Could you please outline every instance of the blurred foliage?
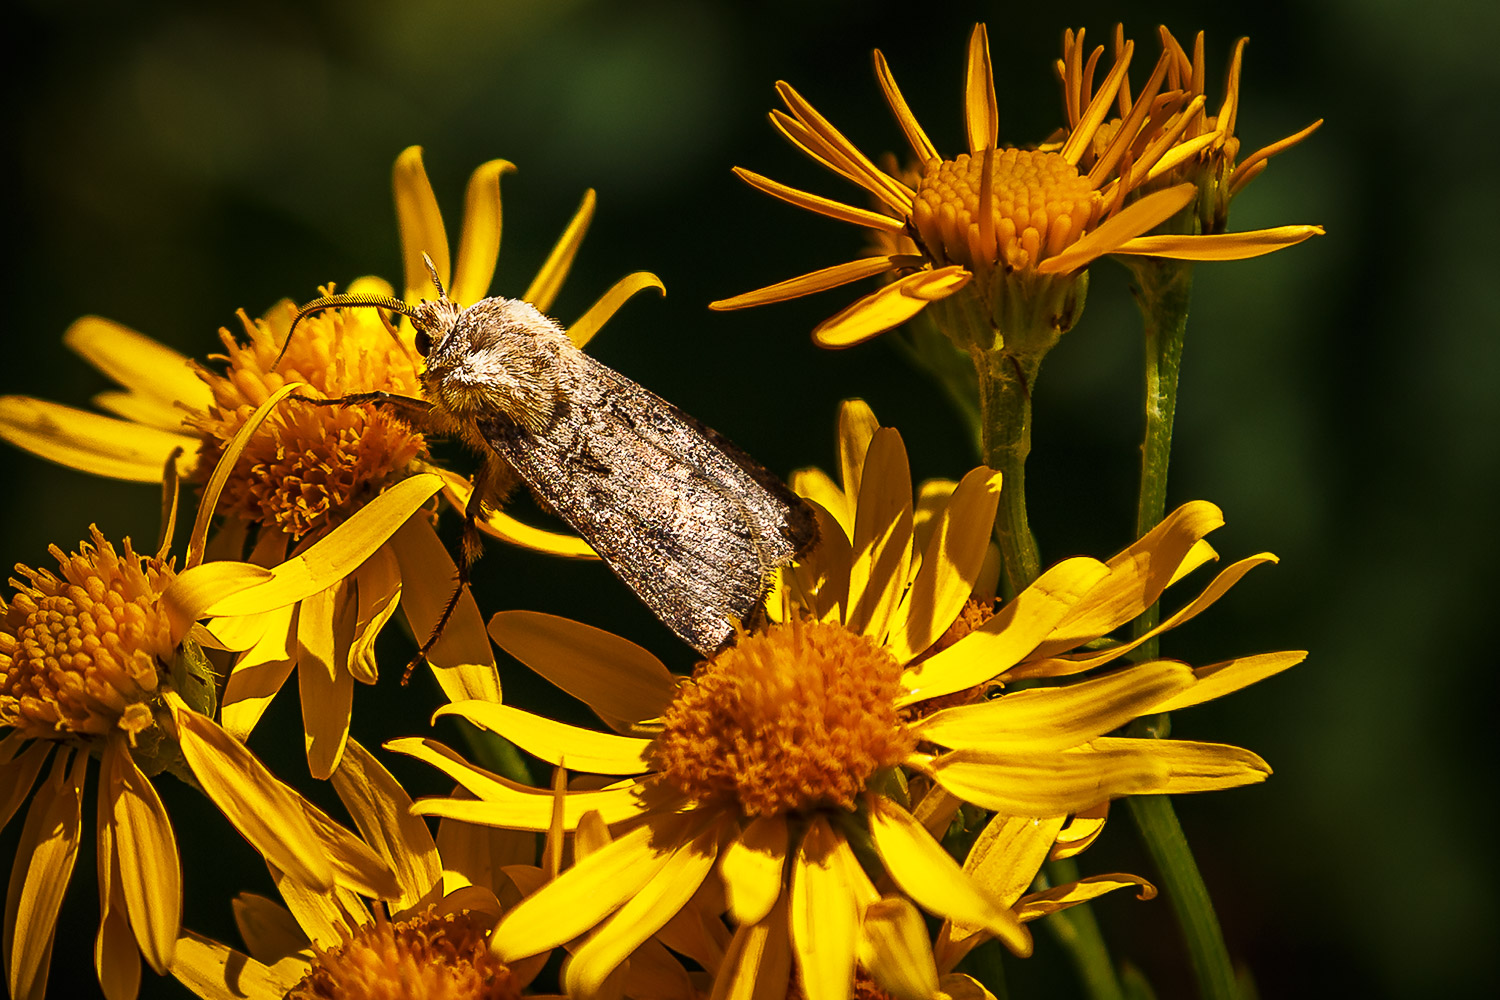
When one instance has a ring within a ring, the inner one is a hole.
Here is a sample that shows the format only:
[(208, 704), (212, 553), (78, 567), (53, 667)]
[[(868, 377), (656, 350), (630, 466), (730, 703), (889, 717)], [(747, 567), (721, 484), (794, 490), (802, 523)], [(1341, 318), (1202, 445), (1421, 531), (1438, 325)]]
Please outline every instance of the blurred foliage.
[[(775, 79), (788, 79), (867, 151), (901, 144), (870, 70), (870, 49), (882, 47), (917, 115), (942, 150), (961, 143), (962, 48), (973, 18), (989, 21), (1005, 142), (1037, 142), (1061, 121), (1052, 67), (1063, 26), (1083, 24), (1102, 42), (1122, 12), (1117, 4), (975, 5), (803, 2), (265, 3), (251, 7), (23, 0), (10, 8), (11, 262), (1, 389), (80, 405), (107, 383), (59, 343), (69, 321), (102, 313), (200, 358), (232, 315), (367, 273), (400, 276), (388, 171), (399, 149), (419, 142), (455, 237), (466, 173), (486, 158), (508, 157), (521, 169), (505, 181), (505, 241), (495, 292), (519, 295), (586, 187), (598, 188), (600, 211), (555, 312), (568, 322), (626, 271), (655, 270), (669, 295), (632, 302), (590, 348), (605, 361), (725, 432), (774, 469), (833, 464), (836, 402), (859, 394), (905, 435), (916, 476), (958, 475), (974, 460), (948, 404), (882, 341), (837, 354), (814, 350), (807, 331), (850, 299), (843, 292), (734, 314), (710, 314), (706, 302), (848, 258), (858, 237), (847, 227), (771, 202), (729, 174), (736, 163), (831, 196), (855, 196), (782, 143), (765, 120)], [(1465, 839), (1494, 826), (1492, 703), (1471, 688), (1494, 666), (1480, 644), (1498, 542), (1492, 507), (1500, 481), (1500, 360), (1489, 226), (1500, 222), (1493, 173), (1496, 7), (1442, 0), (1418, 10), (1396, 2), (1201, 6), (1173, 0), (1124, 12), (1147, 62), (1159, 21), (1185, 40), (1202, 27), (1218, 75), (1237, 36), (1249, 34), (1239, 130), (1250, 149), (1325, 116), (1320, 133), (1283, 157), (1234, 204), (1233, 227), (1321, 222), (1329, 235), (1261, 261), (1198, 268), (1169, 502), (1211, 498), (1229, 517), (1214, 543), (1230, 558), (1269, 548), (1283, 558), (1169, 640), (1164, 652), (1199, 663), (1278, 647), (1313, 650), (1306, 665), (1246, 693), (1175, 718), (1175, 734), (1251, 746), (1279, 769), (1268, 785), (1178, 803), (1237, 957), (1250, 964), (1262, 995), (1428, 996), (1487, 982), (1497, 921), (1494, 858)], [(1053, 354), (1039, 386), (1031, 494), (1044, 557), (1111, 553), (1128, 540), (1139, 429), (1139, 327), (1118, 267), (1098, 264), (1086, 316)], [(154, 535), (158, 500), (152, 488), (94, 480), (7, 449), (3, 560), (45, 564), (47, 543), (72, 546), (94, 521), (112, 538)], [(552, 610), (625, 632), (686, 671), (691, 659), (598, 565), (553, 562), (493, 546), (479, 568), (481, 607)], [(223, 821), (186, 789), (166, 788), (187, 863), (187, 925), (231, 941), (230, 894), (271, 889), (265, 873)], [(1095, 906), (1117, 954), (1134, 960), (1165, 998), (1190, 991), (1166, 906), (1119, 897)], [(57, 996), (96, 995), (89, 955), (97, 918), (91, 850), (84, 852), (62, 917), (52, 985)], [(282, 695), (252, 743), (280, 772), (305, 787), (294, 695)], [(1043, 939), (1036, 959), (1006, 962), (1014, 996), (1076, 996), (1074, 977)], [(356, 734), (367, 741), (428, 730), (425, 714), (393, 715), (387, 680), (357, 694)], [(1087, 871), (1145, 869), (1125, 821), (1083, 859)], [(507, 698), (534, 705), (552, 696), (519, 668), (504, 665)], [(436, 793), (432, 775), (394, 763), (414, 789)], [(148, 974), (143, 996), (186, 995)]]

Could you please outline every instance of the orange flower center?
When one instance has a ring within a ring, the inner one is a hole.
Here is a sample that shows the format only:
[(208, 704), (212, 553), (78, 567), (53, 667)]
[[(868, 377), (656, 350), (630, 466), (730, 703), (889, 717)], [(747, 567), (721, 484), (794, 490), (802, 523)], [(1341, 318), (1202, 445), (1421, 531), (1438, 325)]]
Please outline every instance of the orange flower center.
[(174, 654), (170, 626), (159, 597), (176, 575), (168, 563), (136, 555), (126, 539), (121, 555), (91, 526), (92, 543), (82, 542), (78, 553), (65, 555), (56, 545), (48, 549), (60, 566), (60, 575), (17, 565), (17, 572), (31, 583), (19, 584), (11, 602), (0, 601), (0, 725), (11, 726), (24, 737), (105, 736), (118, 728), (133, 737), (154, 723), (148, 702), (154, 695)]
[(1014, 271), (1030, 267), (1072, 245), (1092, 224), (1101, 199), (1089, 180), (1059, 153), (1002, 148), (992, 154), (988, 205), (982, 207), (984, 155), (961, 154), (954, 160), (929, 160), (919, 183), (911, 219), (927, 250), (941, 264), (960, 264), (973, 270), (1001, 266)]
[[(230, 476), (223, 493), (222, 510), (296, 537), (335, 525), (425, 455), (425, 439), (388, 411), (369, 405), (321, 407), (286, 398), (258, 430)], [(270, 322), (240, 317), (248, 343), (241, 344), (226, 330), (221, 330), (228, 366), (222, 376), (200, 368), (199, 375), (215, 394), (208, 413), (189, 416), (189, 422), (204, 436), (197, 469), (206, 476), (229, 441), (259, 404), (289, 381), (308, 383), (297, 395), (331, 399), (361, 392), (382, 391), (420, 397), (415, 358), (393, 339), (373, 309), (325, 312), (303, 319), (279, 364), (277, 360), (295, 309), (287, 302)]]
[(508, 1000), (521, 996), (520, 985), (507, 966), (492, 955), (486, 936), (493, 923), (468, 912), (440, 915), (430, 908), (422, 914), (394, 924), (377, 911), (375, 922), (362, 926), (346, 943), (318, 954), (304, 979), (286, 994), (287, 1000)]
[(900, 664), (877, 644), (836, 624), (796, 622), (772, 625), (764, 632), (749, 636), (700, 667), (663, 716), (664, 731), (654, 745), (657, 767), (665, 780), (698, 802), (736, 803), (744, 816), (756, 816), (828, 808), (853, 809), (856, 797), (876, 770), (897, 765), (915, 745), (893, 706), (899, 691)]

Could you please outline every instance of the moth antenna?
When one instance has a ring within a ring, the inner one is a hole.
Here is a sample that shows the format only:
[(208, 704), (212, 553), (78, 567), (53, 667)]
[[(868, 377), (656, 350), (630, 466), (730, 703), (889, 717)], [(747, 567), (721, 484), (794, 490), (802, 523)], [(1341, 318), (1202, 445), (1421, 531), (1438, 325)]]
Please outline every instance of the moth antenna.
[(437, 290), (440, 299), (446, 299), (447, 297), (445, 289), (432, 260), (425, 251), (422, 256), (427, 269)]
[[(292, 323), (282, 347), (270, 370), (275, 371), (290, 345), (295, 328), (305, 317), (330, 308), (349, 307), (373, 307), (392, 310), (410, 318), (415, 316), (415, 310), (402, 300), (389, 296), (354, 295), (345, 293), (322, 297), (312, 300), (300, 308)], [(386, 329), (401, 344), (396, 334), (387, 324)]]

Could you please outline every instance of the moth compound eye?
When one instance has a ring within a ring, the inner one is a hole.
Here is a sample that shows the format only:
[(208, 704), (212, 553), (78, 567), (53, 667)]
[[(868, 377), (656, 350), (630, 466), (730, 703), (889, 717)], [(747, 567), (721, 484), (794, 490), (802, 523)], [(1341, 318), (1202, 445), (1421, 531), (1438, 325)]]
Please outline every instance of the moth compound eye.
[(415, 331), (414, 342), (414, 347), (421, 356), (426, 357), (431, 349), (432, 344), (430, 335), (426, 330), (419, 328)]

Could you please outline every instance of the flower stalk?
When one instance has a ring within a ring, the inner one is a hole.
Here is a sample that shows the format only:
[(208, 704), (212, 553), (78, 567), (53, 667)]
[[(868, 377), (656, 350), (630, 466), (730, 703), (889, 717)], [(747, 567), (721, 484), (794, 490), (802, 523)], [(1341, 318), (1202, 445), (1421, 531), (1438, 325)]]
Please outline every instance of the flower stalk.
[[(1148, 257), (1121, 258), (1132, 274), (1131, 289), (1143, 317), (1145, 340), (1145, 423), (1135, 535), (1139, 539), (1159, 524), (1165, 512), (1167, 478), (1177, 400), (1178, 385), (1192, 283), (1192, 265), (1188, 262)], [(1157, 625), (1160, 615), (1159, 605), (1153, 605), (1133, 624), (1133, 637), (1144, 635)], [(1142, 660), (1155, 658), (1159, 642), (1153, 637), (1139, 649)]]
[[(1124, 258), (1132, 276), (1132, 291), (1142, 316), (1145, 335), (1145, 422), (1135, 536), (1142, 537), (1164, 517), (1173, 427), (1192, 282), (1192, 263), (1151, 257)], [(1132, 818), (1151, 857), (1186, 944), (1200, 996), (1208, 1000), (1236, 997), (1234, 971), (1216, 912), (1169, 796), (1133, 796), (1127, 800)], [(1136, 720), (1129, 731), (1132, 736), (1162, 738), (1169, 732), (1170, 721), (1165, 714)], [(1137, 638), (1156, 626), (1160, 616), (1159, 604), (1153, 604), (1134, 622), (1133, 633)], [(1153, 636), (1137, 652), (1143, 662), (1158, 657), (1159, 642)]]

